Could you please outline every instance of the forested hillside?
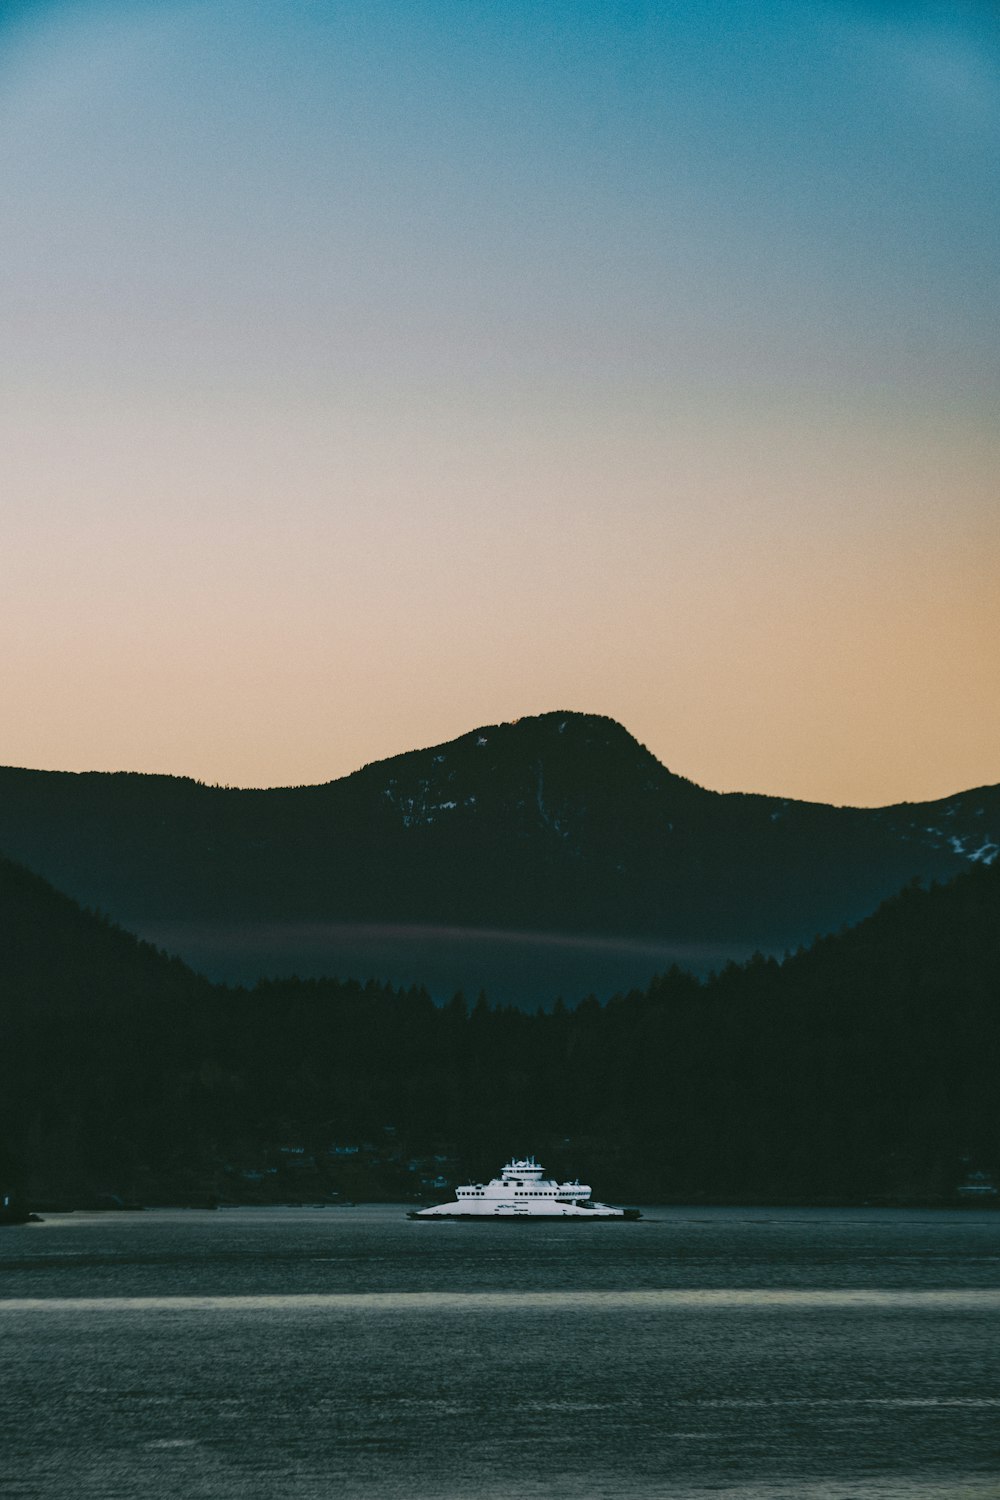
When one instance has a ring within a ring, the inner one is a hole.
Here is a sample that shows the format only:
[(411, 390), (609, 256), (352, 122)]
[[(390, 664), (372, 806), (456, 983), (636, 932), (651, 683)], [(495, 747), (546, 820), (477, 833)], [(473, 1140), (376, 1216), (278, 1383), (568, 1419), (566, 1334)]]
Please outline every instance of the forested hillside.
[[(840, 808), (777, 797), (714, 793), (672, 773), (620, 725), (600, 716), (555, 713), (476, 730), (450, 743), (394, 757), (322, 786), (252, 790), (206, 786), (178, 777), (0, 770), (0, 848), (81, 901), (201, 966), (211, 952), (213, 977), (246, 981), (266, 973), (357, 973), (425, 983), (426, 934), (440, 928), (633, 938), (667, 945), (783, 951), (864, 916), (912, 877), (948, 879), (974, 859), (989, 863), (1000, 846), (1000, 788), (980, 788), (937, 802), (877, 809)], [(553, 970), (553, 951), (525, 944), (519, 955), (523, 969)], [(539, 993), (526, 979), (523, 992), (513, 980), (501, 998), (514, 1004)], [(373, 928), (392, 929), (393, 963), (386, 964)], [(266, 962), (247, 971), (246, 946), (259, 947), (264, 932)], [(567, 962), (564, 987), (576, 1000), (583, 991)], [(616, 983), (634, 983), (635, 970), (624, 962)]]
[(186, 1072), (202, 1046), (202, 1028), (215, 997), (208, 982), (95, 913), (87, 912), (34, 874), (0, 859), (0, 1150), (14, 1148), (14, 1162), (31, 1169), (30, 1179), (46, 1188), (85, 1197), (118, 1179), (120, 1153), (154, 1157), (164, 1149), (161, 1134), (170, 1091), (187, 1089)]
[(428, 1178), (494, 1171), (510, 1151), (536, 1151), (552, 1169), (584, 1173), (603, 1194), (639, 1198), (947, 1200), (965, 1169), (1000, 1167), (1000, 870), (978, 866), (946, 887), (906, 889), (865, 922), (778, 963), (761, 957), (702, 983), (676, 970), (603, 1007), (595, 1001), (536, 1015), (462, 1000), (437, 1008), (423, 992), (332, 981), (273, 981), (249, 991), (218, 988), (92, 915), (20, 869), (2, 864), (0, 875), (0, 1144), (23, 1166), (34, 1198), (87, 1202), (104, 1193), (148, 1203), (418, 1194)]

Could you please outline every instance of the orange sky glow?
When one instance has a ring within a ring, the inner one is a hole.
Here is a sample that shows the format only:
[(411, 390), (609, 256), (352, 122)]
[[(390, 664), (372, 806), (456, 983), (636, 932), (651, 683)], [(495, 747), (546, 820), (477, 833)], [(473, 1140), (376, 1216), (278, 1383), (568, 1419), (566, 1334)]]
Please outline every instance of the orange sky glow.
[(295, 12), (212, 1), (207, 5), (49, 5), (11, 27), (0, 68), (0, 138), (8, 185), (0, 452), (3, 763), (48, 768), (158, 771), (243, 786), (312, 783), (485, 724), (561, 708), (613, 715), (673, 770), (707, 786), (863, 805), (925, 799), (1000, 779), (1000, 361), (998, 357), (1000, 22), (981, 14), (867, 7), (769, 6), (723, 33), (686, 8), (647, 7), (638, 31), (610, 7), (510, 7), (503, 22), (440, 3)]

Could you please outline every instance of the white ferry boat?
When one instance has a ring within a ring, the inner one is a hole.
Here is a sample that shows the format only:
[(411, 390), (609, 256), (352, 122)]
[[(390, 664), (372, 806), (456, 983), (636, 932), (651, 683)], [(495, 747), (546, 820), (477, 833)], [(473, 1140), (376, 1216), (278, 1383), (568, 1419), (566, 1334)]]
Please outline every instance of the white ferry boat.
[(615, 1207), (593, 1200), (589, 1186), (576, 1181), (560, 1183), (544, 1175), (544, 1168), (532, 1157), (521, 1159), (514, 1158), (503, 1167), (500, 1175), (487, 1183), (475, 1183), (457, 1187), (455, 1201), (410, 1212), (407, 1217), (416, 1220), (441, 1219), (476, 1219), (505, 1220), (517, 1218), (544, 1220), (636, 1220), (642, 1217), (638, 1209)]

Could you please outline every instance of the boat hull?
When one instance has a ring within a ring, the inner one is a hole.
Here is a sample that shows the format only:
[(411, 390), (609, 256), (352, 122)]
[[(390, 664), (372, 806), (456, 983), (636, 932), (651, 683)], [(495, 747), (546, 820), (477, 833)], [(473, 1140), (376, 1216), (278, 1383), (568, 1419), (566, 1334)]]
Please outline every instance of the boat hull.
[(631, 1208), (611, 1213), (604, 1213), (592, 1211), (549, 1213), (536, 1213), (498, 1209), (487, 1213), (443, 1212), (420, 1210), (408, 1212), (407, 1218), (414, 1221), (426, 1222), (437, 1221), (550, 1224), (555, 1223), (617, 1223), (638, 1221), (642, 1216), (639, 1209)]

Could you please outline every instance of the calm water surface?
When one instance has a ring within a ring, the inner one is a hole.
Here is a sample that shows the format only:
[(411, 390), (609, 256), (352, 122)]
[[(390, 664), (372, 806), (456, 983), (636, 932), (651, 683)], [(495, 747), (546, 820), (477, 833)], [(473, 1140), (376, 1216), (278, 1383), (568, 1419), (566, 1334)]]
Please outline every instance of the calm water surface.
[(49, 1216), (45, 1224), (0, 1231), (0, 1491), (6, 1500), (176, 1496), (457, 1500), (655, 1500), (708, 1495), (733, 1500), (1000, 1500), (1000, 1215), (901, 1211), (651, 1209), (640, 1224), (573, 1225), (409, 1223), (395, 1207)]

